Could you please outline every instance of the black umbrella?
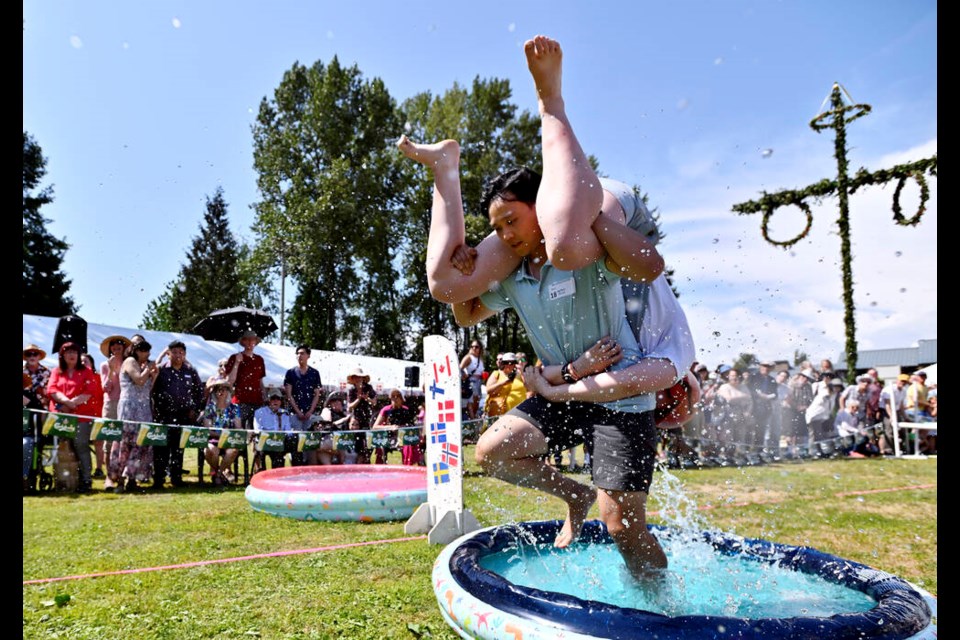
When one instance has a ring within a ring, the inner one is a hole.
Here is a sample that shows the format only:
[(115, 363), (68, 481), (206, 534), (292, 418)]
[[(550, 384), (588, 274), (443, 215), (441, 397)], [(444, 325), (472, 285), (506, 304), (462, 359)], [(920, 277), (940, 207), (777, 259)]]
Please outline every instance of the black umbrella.
[(237, 342), (245, 331), (252, 330), (261, 338), (277, 330), (277, 326), (270, 314), (260, 310), (238, 307), (214, 311), (193, 327), (193, 332), (208, 340), (213, 340), (227, 342)]

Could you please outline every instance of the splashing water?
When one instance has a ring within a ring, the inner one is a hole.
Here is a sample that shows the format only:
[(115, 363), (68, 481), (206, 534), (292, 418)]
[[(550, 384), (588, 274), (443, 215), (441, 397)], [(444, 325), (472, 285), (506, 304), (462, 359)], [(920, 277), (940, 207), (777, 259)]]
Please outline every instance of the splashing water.
[(687, 493), (680, 479), (664, 468), (656, 476), (651, 493), (662, 504), (658, 515), (670, 529), (656, 532), (670, 565), (656, 583), (639, 584), (631, 578), (615, 545), (576, 543), (564, 551), (521, 537), (507, 550), (481, 557), (481, 565), (518, 585), (575, 596), (579, 598), (669, 615), (713, 615), (751, 618), (829, 615), (868, 611), (878, 604), (874, 599), (861, 592), (828, 582), (819, 577), (792, 570), (745, 556), (720, 554), (699, 532), (709, 528), (707, 519)]

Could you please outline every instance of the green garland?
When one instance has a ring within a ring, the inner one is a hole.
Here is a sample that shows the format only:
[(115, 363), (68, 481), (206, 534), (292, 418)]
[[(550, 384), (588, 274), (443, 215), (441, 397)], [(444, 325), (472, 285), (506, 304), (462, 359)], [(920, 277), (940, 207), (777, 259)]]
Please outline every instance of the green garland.
[[(847, 378), (852, 383), (856, 373), (857, 349), (853, 295), (852, 253), (850, 235), (848, 197), (864, 186), (885, 184), (895, 180), (897, 184), (893, 196), (892, 208), (894, 223), (903, 226), (917, 226), (924, 215), (929, 197), (929, 188), (924, 174), (937, 176), (937, 156), (872, 172), (861, 167), (851, 179), (847, 160), (846, 125), (870, 113), (873, 108), (866, 104), (843, 105), (840, 84), (834, 84), (830, 97), (831, 109), (820, 114), (811, 120), (810, 127), (818, 133), (826, 129), (835, 129), (835, 143), (834, 156), (837, 162), (837, 180), (825, 179), (799, 190), (785, 190), (770, 194), (764, 191), (759, 199), (737, 204), (731, 208), (740, 216), (762, 212), (761, 234), (769, 244), (787, 249), (807, 237), (812, 227), (813, 215), (806, 200), (811, 199), (819, 203), (823, 198), (836, 194), (839, 199), (839, 215), (837, 221), (841, 243), (844, 316), (846, 340)], [(792, 239), (776, 240), (769, 236), (770, 220), (777, 209), (788, 206), (797, 206), (806, 216), (806, 227)], [(920, 202), (917, 212), (910, 218), (904, 217), (900, 203), (901, 191), (909, 178), (915, 180), (920, 188)]]

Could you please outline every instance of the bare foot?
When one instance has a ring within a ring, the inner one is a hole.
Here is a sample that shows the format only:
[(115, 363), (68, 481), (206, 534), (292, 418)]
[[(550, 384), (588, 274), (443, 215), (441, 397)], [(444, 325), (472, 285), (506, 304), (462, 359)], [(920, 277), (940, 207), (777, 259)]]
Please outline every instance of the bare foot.
[(545, 36), (539, 35), (524, 43), (524, 50), (527, 60), (529, 69), (533, 77), (541, 104), (549, 100), (561, 98), (562, 54), (560, 44), (556, 41)]
[(441, 168), (447, 168), (458, 169), (460, 148), (457, 141), (450, 139), (431, 144), (418, 144), (410, 140), (406, 135), (402, 135), (396, 145), (405, 156), (432, 169)]
[(560, 531), (555, 539), (554, 546), (561, 549), (567, 547), (579, 537), (580, 531), (589, 511), (595, 500), (595, 493), (587, 488), (582, 495), (578, 495), (568, 503), (568, 515)]

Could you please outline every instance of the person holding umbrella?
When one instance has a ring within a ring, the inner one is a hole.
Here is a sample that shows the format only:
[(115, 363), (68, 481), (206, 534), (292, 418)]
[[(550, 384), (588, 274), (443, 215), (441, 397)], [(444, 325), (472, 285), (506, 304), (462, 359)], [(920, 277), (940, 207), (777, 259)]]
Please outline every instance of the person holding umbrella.
[(264, 359), (258, 354), (254, 353), (254, 349), (261, 341), (257, 333), (252, 330), (245, 330), (238, 341), (243, 350), (230, 356), (225, 367), (228, 381), (235, 386), (235, 401), (240, 406), (241, 423), (243, 429), (253, 430), (253, 413), (263, 405), (264, 394), (263, 381), (266, 375)]

